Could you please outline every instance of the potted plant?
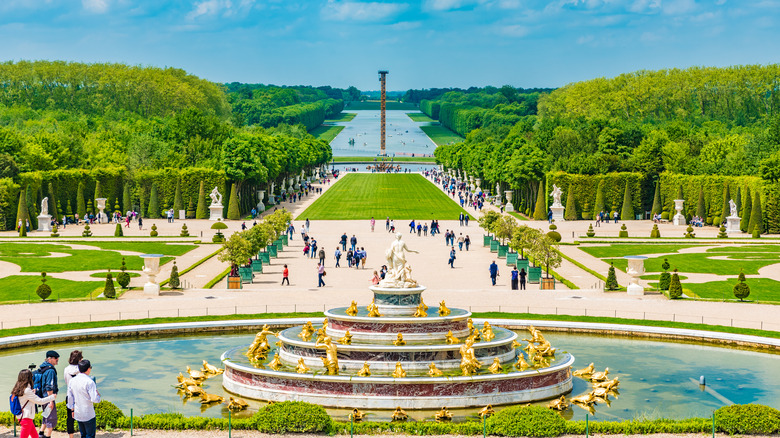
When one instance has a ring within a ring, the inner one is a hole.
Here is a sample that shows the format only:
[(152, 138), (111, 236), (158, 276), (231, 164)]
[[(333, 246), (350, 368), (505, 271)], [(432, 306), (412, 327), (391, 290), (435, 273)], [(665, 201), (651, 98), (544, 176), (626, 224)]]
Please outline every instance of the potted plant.
[(529, 261), (526, 257), (526, 252), (532, 248), (535, 241), (541, 238), (541, 233), (538, 229), (531, 228), (525, 225), (521, 225), (514, 231), (511, 239), (509, 245), (514, 251), (519, 252), (519, 257), (516, 262), (518, 270), (523, 269), (527, 272), (529, 272)]
[(496, 236), (500, 241), (498, 247), (498, 257), (501, 258), (506, 256), (509, 247), (506, 243), (511, 239), (514, 232), (518, 226), (516, 220), (510, 216), (505, 216), (493, 223), (493, 227)]
[[(223, 244), (223, 250), (218, 256), (218, 260), (222, 262), (228, 262), (230, 265), (230, 271), (228, 275), (228, 289), (241, 289), (242, 278), (239, 269), (242, 265), (247, 265), (252, 255), (252, 246), (248, 239), (241, 233), (236, 232), (227, 239)], [(251, 267), (249, 273), (251, 274)]]
[(558, 242), (546, 235), (545, 234), (542, 238), (537, 240), (531, 251), (534, 258), (533, 259), (546, 266), (546, 278), (541, 280), (541, 289), (554, 289), (554, 278), (550, 277), (549, 273), (550, 267), (555, 268), (560, 266), (562, 262), (562, 258), (558, 246)]
[(501, 215), (497, 212), (490, 210), (485, 213), (478, 221), (480, 227), (484, 229), (488, 234), (483, 236), (483, 246), (491, 246), (492, 251), (492, 245), (493, 237), (490, 235), (493, 231), (493, 224), (497, 221), (501, 219)]

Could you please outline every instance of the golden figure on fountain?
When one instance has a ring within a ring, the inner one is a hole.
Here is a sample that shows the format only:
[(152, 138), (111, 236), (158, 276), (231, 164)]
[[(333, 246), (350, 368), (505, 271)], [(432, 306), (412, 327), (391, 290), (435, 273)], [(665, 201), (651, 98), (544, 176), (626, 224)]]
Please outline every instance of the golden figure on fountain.
[(399, 405), (395, 410), (392, 415), (392, 421), (405, 421), (408, 419), (408, 415)]
[(203, 360), (202, 372), (208, 375), (215, 376), (223, 373), (225, 369), (218, 368), (214, 366), (209, 364), (206, 360)]
[(358, 376), (363, 377), (368, 377), (371, 375), (370, 368), (368, 362), (364, 362), (363, 366), (362, 367), (358, 372)]
[(591, 374), (589, 378), (592, 382), (598, 382), (607, 380), (607, 377), (609, 373), (609, 369), (608, 367), (602, 372), (596, 372)]
[(616, 389), (619, 385), (619, 379), (620, 378), (616, 377), (615, 378), (611, 380), (607, 380), (600, 382), (593, 382), (593, 387), (596, 388), (605, 388), (610, 391)]
[(406, 372), (402, 367), (401, 363), (400, 361), (396, 363), (395, 369), (392, 374), (392, 377), (397, 378), (402, 378), (406, 377)]
[(484, 341), (489, 341), (495, 338), (495, 335), (493, 331), (491, 326), (488, 321), (484, 321), (484, 327), (481, 331), (482, 337)]
[(426, 306), (421, 302), (418, 306), (413, 316), (416, 317), (427, 317)]
[(229, 397), (229, 400), (228, 409), (232, 411), (239, 411), (244, 410), (248, 408), (248, 403), (242, 399), (238, 398)]
[(464, 376), (468, 376), (472, 375), (478, 371), (482, 365), (482, 363), (476, 359), (473, 346), (474, 343), (472, 339), (467, 339), (464, 344), (460, 349), (461, 359), (460, 367)]
[(446, 335), (445, 334), (446, 342), (446, 343), (452, 345), (460, 343), (460, 340), (456, 337), (453, 334), (451, 330), (450, 329)]
[(367, 308), (368, 312), (368, 317), (380, 317), (382, 316), (379, 311), (379, 310), (374, 301), (373, 299)]
[(444, 317), (442, 316), (446, 316), (450, 315), (451, 311), (450, 309), (446, 307), (445, 302), (446, 301), (441, 301), (440, 304), (438, 311), (438, 315)]
[(394, 342), (393, 340), (393, 345), (397, 346), (401, 346), (406, 345), (406, 341), (403, 338), (402, 332), (397, 334), (397, 338)]
[(349, 316), (355, 316), (358, 314), (358, 310), (356, 301), (352, 301), (350, 306), (346, 309), (345, 313)]
[(588, 378), (594, 371), (594, 363), (590, 363), (588, 367), (578, 370), (573, 371), (573, 376)]
[(481, 340), (479, 330), (474, 326), (472, 318), (468, 318), (467, 322), (467, 326), (469, 330), (469, 337), (473, 338), (475, 342), (477, 342)]
[(429, 363), (429, 368), (427, 374), (431, 377), (439, 377), (443, 375), (443, 372), (437, 368), (434, 362)]
[(343, 345), (349, 345), (351, 344), (352, 336), (348, 329), (347, 329), (343, 337), (339, 338), (337, 342)]
[(296, 372), (300, 374), (302, 374), (307, 373), (311, 371), (306, 365), (304, 361), (304, 358), (300, 358), (296, 367)]
[(322, 341), (315, 343), (315, 348), (324, 348), (326, 353), (326, 357), (322, 358), (324, 366), (325, 366), (329, 375), (338, 375), (338, 364), (337, 349), (336, 344), (332, 342), (331, 338), (329, 336), (325, 336)]
[(210, 394), (203, 392), (200, 395), (200, 400), (201, 404), (220, 403), (224, 402), (224, 398), (221, 396)]
[(435, 414), (435, 417), (436, 421), (448, 421), (452, 420), (453, 415), (452, 414), (446, 407), (443, 407), (440, 411)]
[(275, 353), (274, 356), (273, 360), (267, 365), (274, 370), (279, 370), (283, 364), (282, 363), (278, 354), (279, 353)]
[(499, 357), (495, 357), (493, 362), (491, 366), (487, 369), (493, 374), (498, 374), (502, 372), (502, 368)]
[(491, 416), (491, 415), (495, 414), (495, 410), (493, 409), (491, 404), (488, 404), (482, 409), (478, 412), (478, 415), (482, 418), (486, 418)]
[(526, 361), (523, 355), (519, 353), (517, 361), (514, 365), (515, 368), (521, 371), (523, 371), (531, 366), (526, 362)]
[(566, 410), (570, 405), (567, 401), (564, 394), (559, 398), (555, 399), (548, 403), (548, 408), (555, 410), (560, 411)]
[(304, 341), (309, 342), (315, 330), (312, 325), (311, 321), (306, 322), (303, 326), (302, 325), (301, 332), (297, 335)]

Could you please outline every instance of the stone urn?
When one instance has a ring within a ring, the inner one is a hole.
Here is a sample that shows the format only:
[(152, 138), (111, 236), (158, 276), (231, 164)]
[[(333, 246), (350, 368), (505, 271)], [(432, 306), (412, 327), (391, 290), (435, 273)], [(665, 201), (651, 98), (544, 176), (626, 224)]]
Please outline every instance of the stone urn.
[(644, 261), (648, 258), (645, 256), (626, 256), (624, 257), (627, 261), (627, 273), (631, 278), (630, 283), (627, 287), (627, 294), (637, 296), (644, 295), (644, 288), (639, 285), (639, 277), (645, 273), (644, 266)]
[(104, 212), (104, 211), (106, 207), (106, 203), (107, 199), (105, 198), (96, 198), (95, 201), (96, 201), (96, 205), (99, 211), (98, 216), (98, 222), (101, 223), (108, 222), (108, 220), (107, 216)]
[(675, 199), (674, 201), (675, 205), (675, 209), (677, 212), (673, 218), (673, 225), (686, 225), (686, 221), (685, 217), (681, 213), (685, 200), (681, 199)]
[(263, 201), (265, 197), (265, 190), (259, 190), (257, 191), (258, 199), (257, 209), (258, 213), (260, 213), (264, 212), (266, 208), (263, 202)]
[(161, 254), (143, 254), (140, 256), (144, 261), (144, 265), (142, 268), (142, 272), (147, 275), (147, 281), (144, 286), (144, 294), (149, 295), (159, 295), (160, 291), (160, 287), (156, 280), (156, 276), (160, 271), (160, 259), (164, 256)]
[(515, 210), (513, 205), (511, 201), (512, 201), (512, 197), (513, 191), (509, 190), (504, 191), (507, 202), (505, 207), (505, 211), (510, 212), (514, 212)]

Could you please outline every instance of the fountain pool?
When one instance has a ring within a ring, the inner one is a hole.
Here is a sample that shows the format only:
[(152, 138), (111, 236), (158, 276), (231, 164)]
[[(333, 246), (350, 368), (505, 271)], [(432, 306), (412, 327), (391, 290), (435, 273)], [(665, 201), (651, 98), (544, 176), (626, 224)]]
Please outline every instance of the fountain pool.
[[(610, 405), (598, 404), (593, 418), (600, 420), (621, 420), (640, 416), (675, 418), (709, 416), (713, 410), (728, 403), (758, 403), (780, 408), (780, 354), (728, 348), (709, 345), (593, 335), (556, 333), (542, 329), (547, 339), (563, 353), (571, 353), (576, 359), (573, 369), (583, 368), (593, 361), (597, 370), (610, 367), (610, 377), (620, 376), (619, 398)], [(0, 387), (11, 388), (15, 380), (16, 372), (32, 363), (41, 364), (46, 349), (55, 348), (65, 359), (71, 350), (78, 348), (93, 362), (93, 372), (103, 397), (127, 412), (132, 408), (136, 414), (159, 412), (179, 412), (186, 415), (227, 416), (226, 405), (219, 405), (203, 410), (197, 400), (183, 401), (175, 388), (176, 375), (188, 365), (198, 369), (203, 359), (218, 366), (220, 357), (230, 347), (241, 346), (245, 349), (254, 339), (254, 332), (227, 334), (190, 335), (66, 343), (0, 351), (0, 366), (5, 372), (0, 375)], [(210, 394), (228, 395), (222, 387), (222, 375), (207, 380), (204, 387)], [(574, 377), (573, 396), (586, 392), (591, 386), (583, 380)], [(583, 419), (585, 411), (575, 406), (562, 414), (567, 418)], [(370, 419), (382, 421), (389, 420), (391, 412), (366, 410), (371, 413)], [(408, 411), (414, 419), (432, 418), (434, 410)], [(251, 409), (237, 415), (250, 415), (264, 403), (249, 400)], [(457, 417), (472, 415), (479, 409), (453, 410)], [(347, 418), (347, 410), (327, 409), (334, 417)], [(700, 389), (697, 380), (703, 374), (707, 380), (706, 389)], [(519, 331), (520, 337), (527, 337), (527, 332)], [(60, 373), (66, 364), (61, 360)]]

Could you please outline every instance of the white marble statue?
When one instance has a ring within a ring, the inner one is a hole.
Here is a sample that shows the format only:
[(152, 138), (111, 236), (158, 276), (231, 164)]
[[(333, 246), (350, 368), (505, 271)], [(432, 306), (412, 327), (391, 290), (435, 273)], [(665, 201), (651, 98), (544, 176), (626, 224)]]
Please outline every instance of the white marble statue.
[(215, 186), (214, 188), (209, 195), (212, 201), (212, 205), (222, 205), (222, 196), (218, 191), (218, 187)]
[(738, 215), (737, 206), (733, 199), (731, 199), (730, 201), (729, 199), (730, 213), (730, 217), (737, 217)]
[(41, 203), (41, 212), (40, 214), (41, 216), (48, 215), (48, 197), (44, 197)]
[(386, 258), (389, 268), (384, 280), (379, 283), (379, 287), (392, 288), (409, 288), (417, 286), (417, 282), (411, 278), (411, 268), (407, 263), (406, 256), (406, 252), (419, 253), (408, 248), (402, 238), (402, 232), (396, 233), (396, 239), (386, 251)]
[(552, 190), (551, 195), (553, 198), (553, 206), (562, 206), (561, 202), (561, 198), (562, 192), (560, 188), (557, 185), (553, 184), (553, 192)]

